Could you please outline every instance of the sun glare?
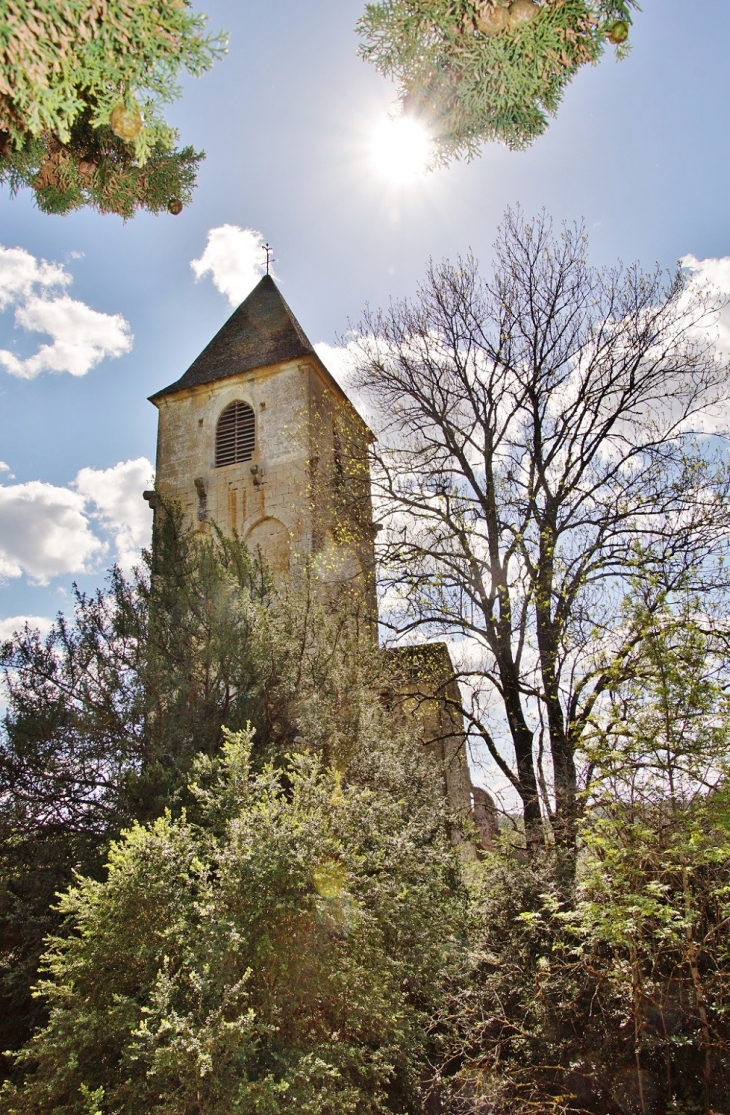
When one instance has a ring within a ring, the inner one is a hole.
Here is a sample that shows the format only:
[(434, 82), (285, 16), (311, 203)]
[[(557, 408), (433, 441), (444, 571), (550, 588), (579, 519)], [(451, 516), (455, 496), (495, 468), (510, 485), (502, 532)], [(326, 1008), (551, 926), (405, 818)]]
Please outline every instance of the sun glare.
[(432, 141), (424, 124), (410, 116), (401, 116), (383, 121), (373, 133), (371, 154), (374, 165), (381, 175), (396, 184), (405, 184), (425, 175), (432, 153)]

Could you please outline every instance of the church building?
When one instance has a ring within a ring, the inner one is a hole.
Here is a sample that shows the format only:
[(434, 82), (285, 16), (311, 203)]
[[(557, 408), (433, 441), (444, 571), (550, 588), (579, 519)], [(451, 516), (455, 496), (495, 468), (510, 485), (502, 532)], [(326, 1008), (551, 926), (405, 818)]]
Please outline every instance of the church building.
[(271, 277), (266, 274), (179, 380), (150, 396), (159, 413), (156, 471), (156, 496), (180, 504), (190, 525), (204, 532), (214, 522), (224, 532), (238, 533), (253, 553), (259, 550), (274, 572), (285, 573), (298, 556), (311, 555), (322, 581), (360, 584), (375, 616), (374, 537), (367, 456), (372, 433), (317, 355)]
[[(301, 558), (308, 558), (324, 587), (352, 586), (365, 605), (374, 633), (377, 629), (374, 540), (368, 450), (374, 436), (319, 357), (273, 281), (267, 273), (179, 380), (149, 397), (159, 412), (155, 491), (144, 493), (153, 508), (158, 500), (181, 506), (189, 529), (205, 532), (215, 526), (244, 540), (251, 552), (259, 551), (274, 573), (285, 576)], [(457, 815), (472, 815), (473, 797), (461, 718), (455, 714), (453, 669), (444, 643), (402, 648), (390, 653), (396, 685), (386, 700), (400, 700), (420, 724), (426, 746), (443, 771), (445, 794)]]

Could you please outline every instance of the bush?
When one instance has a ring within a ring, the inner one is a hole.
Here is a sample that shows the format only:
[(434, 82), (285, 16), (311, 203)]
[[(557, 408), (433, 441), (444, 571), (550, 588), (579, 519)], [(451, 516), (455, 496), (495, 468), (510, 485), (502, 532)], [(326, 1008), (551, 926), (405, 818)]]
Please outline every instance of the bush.
[(5, 1087), (5, 1111), (20, 1112), (228, 1113), (232, 1111), (328, 1114), (421, 1111), (421, 1080), (425, 1073), (428, 1025), (445, 974), (458, 951), (458, 881), (454, 857), (428, 793), (429, 774), (415, 754), (398, 767), (391, 756), (390, 793), (384, 793), (382, 758), (369, 784), (345, 785), (313, 755), (296, 755), (281, 772), (269, 765), (257, 774), (251, 764), (251, 733), (229, 735), (220, 759), (198, 759), (194, 791), (200, 823), (167, 815), (147, 827), (135, 826), (112, 848), (106, 881), (79, 879), (60, 904), (73, 932), (54, 939), (43, 963), (47, 976), (38, 989), (50, 1002), (50, 1020), (17, 1058), (28, 1074), (23, 1088)]

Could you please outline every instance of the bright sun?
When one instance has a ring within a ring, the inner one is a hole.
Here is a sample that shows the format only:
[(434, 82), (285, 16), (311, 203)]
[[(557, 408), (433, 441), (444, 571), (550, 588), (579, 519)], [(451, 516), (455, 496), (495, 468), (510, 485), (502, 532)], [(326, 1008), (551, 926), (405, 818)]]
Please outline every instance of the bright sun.
[(380, 174), (395, 184), (404, 184), (423, 176), (426, 170), (432, 155), (432, 142), (427, 129), (420, 121), (409, 116), (401, 116), (383, 121), (375, 130), (372, 137), (371, 154), (374, 165)]

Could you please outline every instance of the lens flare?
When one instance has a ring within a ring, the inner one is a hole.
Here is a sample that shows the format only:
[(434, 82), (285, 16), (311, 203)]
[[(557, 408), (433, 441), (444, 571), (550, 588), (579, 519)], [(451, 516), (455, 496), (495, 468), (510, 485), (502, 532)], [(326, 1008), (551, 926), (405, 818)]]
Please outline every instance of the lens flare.
[(345, 886), (347, 878), (347, 872), (345, 866), (338, 861), (328, 857), (318, 864), (312, 874), (315, 889), (323, 898), (330, 899), (338, 897), (342, 892)]
[(432, 156), (432, 140), (426, 127), (422, 122), (411, 116), (404, 115), (383, 121), (375, 130), (372, 137), (371, 153), (373, 164), (380, 175), (395, 184), (406, 184), (424, 176)]

